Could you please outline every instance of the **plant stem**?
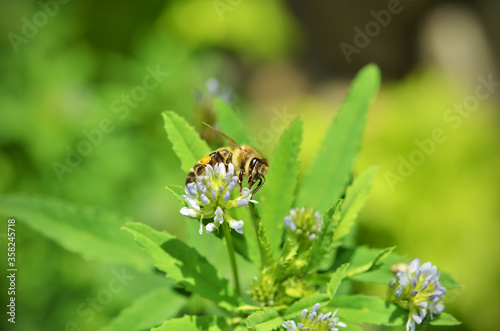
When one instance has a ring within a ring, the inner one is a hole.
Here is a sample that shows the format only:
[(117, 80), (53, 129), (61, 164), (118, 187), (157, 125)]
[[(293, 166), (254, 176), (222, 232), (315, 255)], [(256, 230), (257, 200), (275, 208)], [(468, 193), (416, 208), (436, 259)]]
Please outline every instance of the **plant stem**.
[(227, 247), (230, 260), (232, 269), (236, 292), (239, 297), (241, 294), (239, 280), (238, 272), (235, 255), (233, 243), (228, 222), (226, 222), (228, 221), (224, 222), (222, 227), (223, 227), (224, 236), (226, 240), (226, 245)]

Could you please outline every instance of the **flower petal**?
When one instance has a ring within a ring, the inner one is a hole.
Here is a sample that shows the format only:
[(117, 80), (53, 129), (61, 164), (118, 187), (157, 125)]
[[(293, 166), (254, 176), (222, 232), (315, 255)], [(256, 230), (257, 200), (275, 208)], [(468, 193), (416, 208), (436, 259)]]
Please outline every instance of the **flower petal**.
[(237, 232), (241, 234), (243, 234), (243, 228), (244, 222), (241, 220), (232, 220), (230, 223), (230, 227), (236, 231)]
[(213, 224), (215, 223), (209, 223), (206, 225), (206, 229), (207, 233), (209, 233), (213, 232), (216, 228), (217, 227)]
[(192, 209), (187, 207), (183, 207), (182, 209), (181, 207), (180, 213), (185, 216), (191, 218), (198, 218), (199, 216), (199, 215), (196, 211)]

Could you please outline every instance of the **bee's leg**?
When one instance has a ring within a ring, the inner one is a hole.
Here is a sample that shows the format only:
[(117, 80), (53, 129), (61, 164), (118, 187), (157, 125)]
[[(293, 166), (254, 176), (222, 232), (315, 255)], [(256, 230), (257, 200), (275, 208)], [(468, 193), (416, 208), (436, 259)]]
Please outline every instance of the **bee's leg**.
[(204, 172), (205, 170), (204, 166), (201, 165), (199, 161), (194, 167), (190, 169), (186, 178), (185, 185), (190, 184), (188, 183), (196, 182), (197, 179), (196, 178), (197, 176), (201, 176)]
[[(225, 161), (226, 169), (227, 170), (229, 169), (228, 166), (231, 162), (232, 164), (232, 159), (233, 153), (230, 153), (226, 159)], [(234, 167), (234, 164), (233, 165)]]
[(191, 169), (187, 176), (185, 181), (185, 185), (187, 185), (188, 184), (196, 181), (196, 177), (195, 173), (193, 169)]
[(239, 178), (240, 194), (241, 196), (242, 188), (242, 183), (243, 179), (244, 171), (245, 170), (241, 169), (238, 177)]
[(214, 161), (214, 163), (213, 165), (224, 162), (223, 155), (222, 157), (221, 153), (216, 151), (216, 152), (211, 153), (209, 156), (210, 156), (212, 161)]
[(199, 166), (194, 172), (196, 177), (197, 176), (201, 176), (203, 175), (205, 171), (205, 167), (204, 166)]
[(257, 186), (252, 192), (251, 196), (253, 197), (253, 195), (257, 193), (257, 192), (262, 186), (265, 182), (265, 177), (263, 176), (261, 176), (259, 182)]

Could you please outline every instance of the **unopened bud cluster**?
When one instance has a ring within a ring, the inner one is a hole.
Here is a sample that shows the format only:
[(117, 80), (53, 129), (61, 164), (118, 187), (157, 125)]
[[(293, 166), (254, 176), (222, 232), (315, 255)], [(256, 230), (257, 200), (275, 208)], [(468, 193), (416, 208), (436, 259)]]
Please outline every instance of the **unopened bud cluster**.
[(290, 214), (284, 218), (285, 227), (290, 235), (296, 239), (301, 245), (309, 245), (316, 237), (321, 230), (323, 219), (320, 213), (311, 208), (303, 207), (301, 208), (295, 208), (290, 210)]

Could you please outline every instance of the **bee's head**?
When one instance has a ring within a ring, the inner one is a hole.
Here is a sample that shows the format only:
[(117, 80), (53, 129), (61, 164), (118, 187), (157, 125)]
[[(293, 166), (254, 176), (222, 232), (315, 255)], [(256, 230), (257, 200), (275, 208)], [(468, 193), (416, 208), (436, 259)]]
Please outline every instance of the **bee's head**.
[(264, 158), (259, 158), (255, 157), (250, 161), (249, 170), (249, 174), (248, 179), (249, 189), (251, 189), (254, 184), (259, 181), (258, 185), (252, 193), (252, 195), (256, 193), (265, 182), (265, 178), (264, 176), (267, 172), (269, 168), (269, 162)]

